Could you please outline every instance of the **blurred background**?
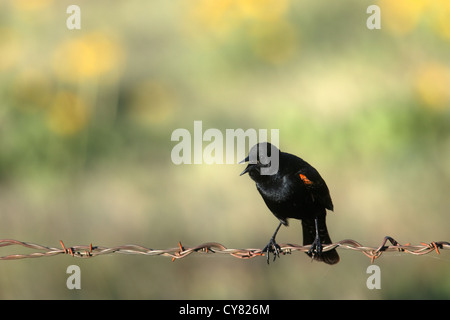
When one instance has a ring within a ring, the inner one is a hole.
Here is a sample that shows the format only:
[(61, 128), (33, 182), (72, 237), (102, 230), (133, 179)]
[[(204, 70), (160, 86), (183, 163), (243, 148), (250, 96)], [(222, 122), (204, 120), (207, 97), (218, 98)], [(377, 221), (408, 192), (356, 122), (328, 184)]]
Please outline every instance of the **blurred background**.
[[(193, 120), (203, 120), (203, 129), (279, 129), (280, 148), (312, 162), (328, 183), (336, 210), (327, 217), (332, 240), (353, 239), (367, 246), (378, 247), (386, 234), (403, 244), (449, 240), (450, 144), (450, 3), (446, 0), (395, 0), (331, 2), (307, 0), (198, 0), (154, 1), (130, 0), (125, 2), (77, 1), (81, 11), (81, 30), (69, 30), (66, 26), (68, 1), (44, 0), (0, 0), (0, 237), (58, 247), (60, 239), (68, 246), (90, 244), (105, 246), (136, 244), (156, 249), (176, 248), (178, 241), (189, 247), (214, 240), (230, 248), (263, 248), (278, 223), (268, 210), (248, 177), (238, 177), (245, 165), (176, 165), (171, 162), (172, 132), (179, 127), (193, 132)], [(450, 298), (449, 252), (421, 256), (387, 253), (374, 262), (381, 267), (381, 290), (366, 289), (370, 260), (359, 252), (339, 250), (341, 261), (336, 267), (313, 262), (301, 252), (286, 256), (267, 266), (264, 256), (242, 261), (229, 256), (196, 254), (174, 262), (165, 257), (110, 255), (85, 260), (65, 256), (0, 262), (0, 299), (405, 299)], [(277, 242), (302, 244), (301, 222), (292, 220), (289, 228), (281, 228)], [(81, 290), (66, 289), (66, 268), (73, 263), (81, 267)], [(381, 9), (381, 30), (368, 30), (366, 7), (376, 3)], [(0, 250), (0, 255), (29, 252), (19, 246)]]

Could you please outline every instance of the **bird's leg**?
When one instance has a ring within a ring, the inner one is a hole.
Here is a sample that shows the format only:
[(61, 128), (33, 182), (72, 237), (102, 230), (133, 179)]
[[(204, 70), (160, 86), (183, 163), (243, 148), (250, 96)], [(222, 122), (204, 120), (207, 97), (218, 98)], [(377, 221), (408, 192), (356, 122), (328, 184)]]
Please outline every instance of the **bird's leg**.
[(280, 228), (283, 223), (281, 222), (280, 222), (269, 242), (264, 248), (262, 251), (262, 252), (266, 252), (267, 256), (267, 262), (269, 265), (269, 258), (270, 252), (273, 252), (274, 253), (274, 257), (273, 261), (275, 261), (276, 257), (279, 257), (279, 254), (281, 250), (280, 246), (276, 243), (275, 238)]
[(321, 255), (322, 251), (322, 246), (319, 235), (318, 218), (315, 218), (315, 228), (316, 234), (314, 242), (311, 245), (310, 249), (308, 250), (308, 254), (310, 254), (315, 255), (313, 254)]

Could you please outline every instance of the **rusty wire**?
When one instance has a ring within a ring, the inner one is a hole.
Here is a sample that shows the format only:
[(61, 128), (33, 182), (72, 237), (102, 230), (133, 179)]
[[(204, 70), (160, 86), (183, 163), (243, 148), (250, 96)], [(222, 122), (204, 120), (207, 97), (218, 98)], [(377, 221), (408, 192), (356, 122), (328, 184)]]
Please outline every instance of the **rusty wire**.
[[(179, 242), (177, 247), (166, 249), (152, 249), (137, 245), (124, 245), (113, 247), (107, 247), (88, 245), (77, 245), (68, 247), (60, 240), (61, 247), (49, 247), (32, 243), (9, 239), (0, 239), (0, 248), (10, 246), (20, 246), (38, 251), (25, 254), (13, 254), (4, 256), (0, 256), (0, 260), (13, 260), (31, 258), (35, 258), (69, 254), (74, 257), (81, 258), (88, 258), (115, 253), (152, 256), (165, 256), (170, 257), (174, 260), (184, 258), (193, 253), (222, 254), (227, 254), (237, 258), (248, 259), (267, 254), (260, 249), (230, 249), (219, 243), (211, 242), (192, 247), (185, 247)], [(323, 245), (323, 252), (334, 249), (347, 249), (361, 252), (373, 261), (381, 256), (385, 252), (397, 252), (408, 253), (414, 255), (423, 255), (432, 252), (440, 254), (440, 250), (450, 250), (450, 242), (444, 241), (437, 241), (426, 244), (422, 242), (418, 245), (413, 245), (409, 244), (402, 245), (391, 237), (386, 236), (379, 247), (370, 247), (364, 246), (354, 240), (347, 239), (331, 244)], [(289, 254), (296, 251), (303, 252), (307, 252), (311, 246), (302, 246), (294, 244), (280, 244), (282, 254)], [(391, 245), (387, 245), (388, 240)]]

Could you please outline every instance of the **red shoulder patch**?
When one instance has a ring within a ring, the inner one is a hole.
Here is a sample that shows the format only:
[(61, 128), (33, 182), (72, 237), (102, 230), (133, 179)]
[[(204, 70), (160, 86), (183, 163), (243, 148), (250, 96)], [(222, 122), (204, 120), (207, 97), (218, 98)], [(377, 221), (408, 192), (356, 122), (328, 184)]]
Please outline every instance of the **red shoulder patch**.
[(299, 174), (299, 175), (301, 179), (305, 184), (310, 185), (314, 183), (308, 179), (305, 175), (301, 174)]

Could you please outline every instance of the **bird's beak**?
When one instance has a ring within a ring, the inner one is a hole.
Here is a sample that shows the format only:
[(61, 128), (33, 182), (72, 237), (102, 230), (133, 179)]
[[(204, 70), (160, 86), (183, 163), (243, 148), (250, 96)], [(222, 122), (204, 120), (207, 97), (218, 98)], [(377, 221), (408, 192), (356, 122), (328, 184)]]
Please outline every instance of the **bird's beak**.
[(249, 156), (246, 157), (246, 158), (239, 162), (239, 164), (241, 164), (249, 161)]
[(245, 170), (241, 172), (240, 176), (241, 176), (245, 174), (249, 171), (251, 170), (254, 165), (250, 164), (244, 169)]
[[(249, 164), (240, 175), (241, 176), (245, 174), (251, 169), (252, 165), (250, 164)], [(239, 162), (239, 164), (241, 164), (249, 161), (249, 156), (246, 157), (246, 158)]]

